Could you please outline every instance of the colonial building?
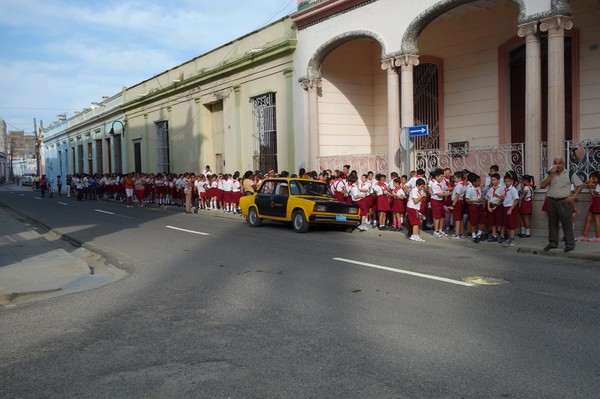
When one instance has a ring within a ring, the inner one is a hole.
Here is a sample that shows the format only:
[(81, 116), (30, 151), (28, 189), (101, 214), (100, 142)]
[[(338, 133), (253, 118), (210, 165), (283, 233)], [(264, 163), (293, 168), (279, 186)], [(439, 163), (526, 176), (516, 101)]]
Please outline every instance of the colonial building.
[(210, 165), (213, 172), (229, 172), (251, 170), (283, 170), (295, 166), (295, 138), (293, 122), (293, 54), (296, 44), (295, 33), (290, 18), (286, 17), (127, 89), (122, 108), (125, 114), (127, 153), (131, 170), (150, 172), (198, 172), (204, 170), (205, 165)]
[[(298, 44), (294, 60), (296, 115), (296, 131), (308, 133), (298, 137), (296, 156), (300, 164), (316, 170), (348, 163), (359, 169), (399, 170), (405, 173), (420, 166), (430, 170), (435, 166), (465, 167), (484, 174), (490, 164), (500, 164), (502, 170), (514, 169), (541, 179), (549, 157), (578, 153), (576, 160), (591, 159), (598, 154), (600, 131), (600, 2), (592, 0), (324, 0), (320, 1), (299, 1), (298, 11), (291, 16), (298, 30)], [(430, 134), (414, 139), (400, 139), (402, 128), (427, 125)], [(581, 173), (585, 177), (590, 167), (589, 161)]]
[(55, 180), (57, 175), (64, 177), (71, 174), (120, 173), (128, 170), (127, 160), (124, 156), (125, 150), (123, 115), (120, 107), (123, 102), (122, 92), (115, 95), (103, 97), (102, 101), (92, 103), (91, 106), (69, 117), (65, 115), (59, 115), (57, 120), (42, 131), (43, 137), (43, 142), (41, 154), (42, 174), (46, 174), (50, 180)]
[(126, 173), (131, 171), (180, 173), (201, 171), (207, 163), (217, 172), (256, 169), (262, 170), (292, 168), (295, 163), (292, 90), (293, 52), (296, 44), (295, 35), (290, 18), (285, 18), (133, 86), (111, 97), (107, 97), (70, 117), (59, 115), (59, 119), (44, 130), (42, 163), (44, 172), (49, 179), (76, 173)]

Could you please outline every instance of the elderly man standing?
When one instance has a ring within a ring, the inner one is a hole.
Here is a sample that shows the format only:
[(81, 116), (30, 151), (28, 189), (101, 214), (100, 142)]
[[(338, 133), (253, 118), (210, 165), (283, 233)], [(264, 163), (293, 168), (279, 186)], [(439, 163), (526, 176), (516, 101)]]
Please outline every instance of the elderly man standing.
[[(558, 247), (559, 239), (559, 231), (558, 229), (559, 221), (562, 226), (565, 240), (565, 252), (572, 251), (575, 247), (574, 233), (572, 223), (573, 203), (577, 198), (584, 185), (580, 178), (574, 173), (571, 178), (565, 168), (565, 162), (562, 157), (558, 157), (553, 160), (553, 165), (548, 172), (548, 176), (542, 181), (541, 188), (548, 187), (547, 194), (547, 205), (549, 236), (549, 243), (544, 249), (545, 252)], [(575, 192), (571, 193), (571, 184), (575, 185)]]

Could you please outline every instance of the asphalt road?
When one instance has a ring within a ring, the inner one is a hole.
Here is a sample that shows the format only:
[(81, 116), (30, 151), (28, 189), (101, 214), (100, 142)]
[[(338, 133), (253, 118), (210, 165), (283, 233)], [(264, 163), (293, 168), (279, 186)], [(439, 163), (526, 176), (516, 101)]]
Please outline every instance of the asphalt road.
[[(102, 288), (0, 310), (0, 398), (500, 398), (600, 398), (600, 268), (590, 261), (529, 255), (464, 246), (440, 240), (424, 245), (406, 240), (398, 233), (346, 233), (330, 229), (316, 229), (301, 235), (293, 233), (290, 227), (272, 223), (256, 229), (245, 225), (241, 219), (178, 213), (152, 208), (130, 208), (107, 202), (78, 202), (67, 198), (37, 199), (37, 192), (0, 193), (0, 202), (98, 250), (114, 264), (131, 272), (129, 277)], [(492, 286), (461, 285), (466, 276), (492, 277), (506, 283)], [(409, 275), (384, 268), (420, 273)]]

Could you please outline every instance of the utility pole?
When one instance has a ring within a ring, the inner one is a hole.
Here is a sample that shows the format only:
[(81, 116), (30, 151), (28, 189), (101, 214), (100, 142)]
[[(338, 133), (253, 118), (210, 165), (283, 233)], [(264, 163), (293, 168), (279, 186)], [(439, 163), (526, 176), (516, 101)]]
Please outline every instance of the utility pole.
[(37, 123), (36, 118), (33, 119), (34, 125), (35, 146), (35, 151), (36, 169), (36, 173), (38, 177), (41, 177), (40, 172), (40, 166), (39, 149), (39, 145), (37, 127)]

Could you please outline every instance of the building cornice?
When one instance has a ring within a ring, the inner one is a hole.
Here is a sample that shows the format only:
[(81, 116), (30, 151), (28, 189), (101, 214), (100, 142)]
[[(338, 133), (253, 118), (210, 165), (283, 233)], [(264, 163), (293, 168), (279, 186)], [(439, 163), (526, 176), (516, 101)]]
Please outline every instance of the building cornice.
[(301, 30), (305, 28), (350, 11), (377, 1), (378, 0), (330, 0), (319, 3), (290, 15), (298, 30)]
[(288, 39), (254, 53), (248, 53), (237, 59), (209, 70), (203, 71), (175, 85), (156, 90), (141, 98), (128, 101), (122, 105), (121, 110), (125, 112), (136, 109), (143, 105), (151, 104), (175, 94), (189, 91), (218, 80), (243, 71), (264, 63), (293, 54), (296, 48), (297, 43), (297, 39)]

